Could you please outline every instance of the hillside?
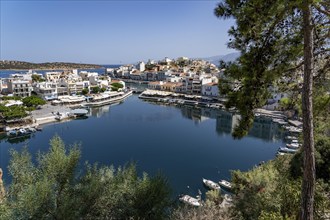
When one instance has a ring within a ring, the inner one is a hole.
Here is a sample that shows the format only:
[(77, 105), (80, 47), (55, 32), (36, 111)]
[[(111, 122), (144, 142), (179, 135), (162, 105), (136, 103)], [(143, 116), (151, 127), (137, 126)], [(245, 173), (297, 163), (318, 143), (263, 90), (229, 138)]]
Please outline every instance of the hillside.
[(11, 61), (3, 60), (1, 61), (0, 62), (0, 70), (12, 70), (10, 69), (16, 70), (25, 69), (23, 70), (30, 69), (50, 69), (48, 70), (55, 69), (83, 69), (96, 68), (100, 68), (101, 66), (100, 65), (90, 64), (73, 63), (63, 62), (54, 62), (38, 63), (34, 63), (19, 61)]
[(211, 57), (204, 58), (202, 59), (210, 62), (216, 65), (219, 65), (219, 61), (222, 60), (226, 62), (233, 61), (237, 59), (240, 55), (240, 53), (238, 52), (233, 52), (235, 53), (231, 53), (224, 55), (211, 56)]

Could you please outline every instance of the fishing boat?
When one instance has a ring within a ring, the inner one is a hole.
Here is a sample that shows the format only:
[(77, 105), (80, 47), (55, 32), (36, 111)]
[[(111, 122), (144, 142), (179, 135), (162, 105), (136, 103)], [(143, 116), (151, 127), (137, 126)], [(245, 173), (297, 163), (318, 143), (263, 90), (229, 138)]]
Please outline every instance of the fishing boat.
[(204, 179), (203, 177), (203, 182), (205, 185), (206, 186), (211, 189), (214, 190), (220, 190), (221, 188), (218, 184), (210, 180)]

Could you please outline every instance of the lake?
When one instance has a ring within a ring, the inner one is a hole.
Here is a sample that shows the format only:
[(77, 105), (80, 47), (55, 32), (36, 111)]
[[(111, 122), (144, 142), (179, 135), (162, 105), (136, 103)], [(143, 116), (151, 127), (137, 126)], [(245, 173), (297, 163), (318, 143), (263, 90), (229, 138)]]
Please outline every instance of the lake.
[(213, 109), (184, 106), (177, 106), (161, 105), (144, 101), (134, 95), (119, 104), (90, 109), (90, 115), (87, 119), (48, 124), (43, 126), (43, 131), (35, 133), (31, 138), (24, 140), (18, 140), (14, 143), (2, 138), (1, 143), (0, 167), (6, 172), (4, 178), (6, 182), (10, 181), (7, 171), (9, 156), (8, 149), (13, 148), (19, 151), (26, 144), (30, 152), (34, 154), (39, 151), (46, 151), (49, 147), (49, 140), (56, 134), (62, 138), (67, 145), (75, 143), (81, 143), (82, 157), (81, 165), (86, 159), (91, 163), (99, 162), (99, 164), (119, 166), (131, 161), (136, 161), (139, 173), (145, 171), (150, 174), (154, 174), (159, 171), (163, 172), (168, 178), (175, 194), (184, 193), (196, 195), (199, 189), (205, 191), (202, 182), (202, 177), (216, 181), (223, 179), (230, 179), (230, 170), (238, 169), (245, 171), (250, 169), (260, 162), (269, 160), (274, 158), (279, 146), (283, 144), (283, 134), (276, 123), (267, 118), (257, 118), (248, 136), (240, 140), (234, 140), (231, 136), (232, 129), (238, 121), (238, 116), (232, 113)]

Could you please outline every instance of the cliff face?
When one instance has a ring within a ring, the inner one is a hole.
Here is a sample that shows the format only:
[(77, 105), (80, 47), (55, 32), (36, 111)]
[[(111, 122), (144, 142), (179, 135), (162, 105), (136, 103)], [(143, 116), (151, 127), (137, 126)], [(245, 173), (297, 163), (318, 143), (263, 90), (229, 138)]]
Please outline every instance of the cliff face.
[(19, 61), (11, 61), (4, 60), (0, 61), (0, 70), (20, 69), (24, 70), (29, 69), (50, 69), (48, 70), (55, 69), (84, 69), (97, 68), (101, 68), (101, 66), (100, 65), (90, 64), (70, 63), (64, 62), (56, 62), (38, 63), (34, 63)]

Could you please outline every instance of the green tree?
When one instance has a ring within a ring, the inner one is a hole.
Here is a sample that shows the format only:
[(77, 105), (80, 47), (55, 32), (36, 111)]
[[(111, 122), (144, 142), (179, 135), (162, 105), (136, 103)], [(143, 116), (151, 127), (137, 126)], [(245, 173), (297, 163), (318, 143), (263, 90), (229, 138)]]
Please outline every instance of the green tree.
[[(304, 151), (304, 174), (302, 186), (302, 192), (301, 219), (313, 219), (313, 209), (315, 182), (315, 169), (313, 123), (313, 112), (312, 97), (313, 75), (318, 75), (328, 71), (330, 65), (327, 61), (330, 52), (328, 35), (329, 27), (329, 4), (325, 1), (314, 1), (310, 0), (298, 1), (290, 1), (278, 0), (269, 2), (257, 0), (243, 1), (227, 0), (219, 4), (215, 11), (216, 16), (224, 18), (233, 17), (236, 21), (236, 25), (230, 29), (229, 33), (232, 37), (229, 47), (239, 50), (241, 55), (237, 62), (226, 66), (226, 74), (228, 78), (238, 81), (238, 86), (234, 88), (227, 84), (222, 87), (223, 93), (227, 94), (229, 100), (226, 106), (237, 106), (242, 116), (239, 126), (235, 128), (234, 136), (239, 137), (246, 135), (253, 122), (253, 109), (263, 106), (269, 96), (268, 88), (277, 81), (294, 74), (296, 70), (303, 71), (304, 79), (302, 97), (302, 103)], [(317, 70), (323, 70), (316, 73), (313, 61), (318, 59), (324, 61)]]
[(22, 152), (11, 151), (12, 158), (9, 165), (9, 172), (12, 177), (12, 182), (9, 186), (7, 196), (4, 201), (0, 205), (0, 210), (5, 212), (0, 212), (0, 219), (162, 219), (166, 217), (170, 202), (170, 192), (167, 180), (161, 174), (150, 178), (145, 173), (142, 178), (138, 177), (134, 163), (126, 166), (116, 169), (111, 166), (98, 167), (97, 165), (92, 166), (86, 163), (86, 170), (79, 171), (79, 161), (81, 153), (78, 145), (74, 145), (70, 148), (67, 148), (62, 140), (57, 136), (51, 139), (49, 152), (39, 154), (35, 163), (26, 147)]
[(6, 120), (10, 120), (22, 118), (26, 117), (28, 114), (26, 113), (26, 109), (22, 106), (18, 106), (16, 105), (7, 107), (3, 105), (0, 105), (0, 115)]
[(83, 96), (84, 95), (87, 95), (89, 92), (90, 91), (86, 88), (85, 87), (82, 91)]
[(100, 87), (96, 86), (95, 87), (91, 87), (91, 92), (97, 94), (95, 93), (99, 93), (101, 91)]
[(123, 88), (123, 84), (121, 83), (115, 82), (111, 84), (112, 87), (121, 88)]
[(37, 107), (39, 105), (45, 105), (46, 103), (46, 101), (41, 98), (37, 96), (31, 96), (23, 98), (23, 100), (22, 100), (24, 105), (28, 107)]
[(35, 82), (43, 82), (46, 80), (43, 78), (41, 78), (43, 77), (37, 74), (32, 74), (32, 81)]

